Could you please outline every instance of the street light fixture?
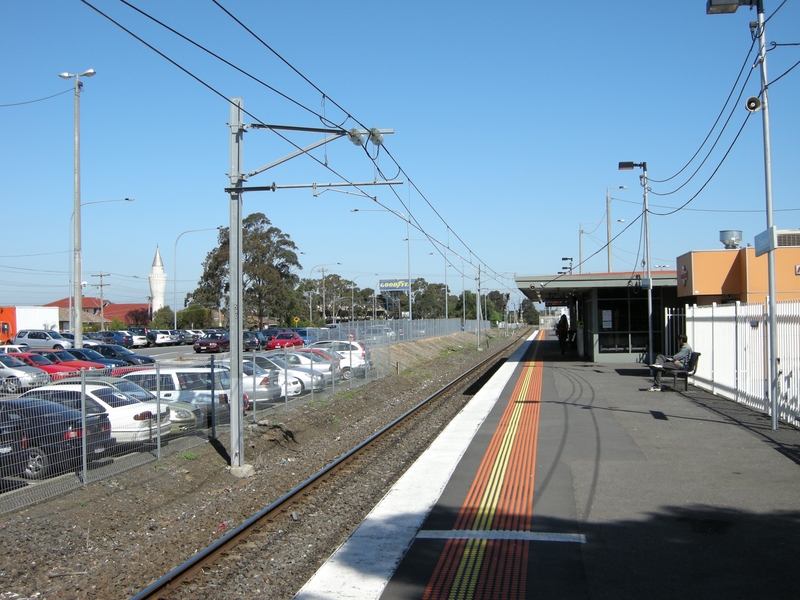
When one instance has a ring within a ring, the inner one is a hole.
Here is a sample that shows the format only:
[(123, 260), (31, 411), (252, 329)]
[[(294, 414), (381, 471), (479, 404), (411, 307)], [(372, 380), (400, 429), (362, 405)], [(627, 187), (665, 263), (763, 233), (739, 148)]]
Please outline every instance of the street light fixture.
[[(579, 225), (579, 273), (582, 273), (583, 258), (582, 243), (582, 238), (583, 234), (590, 234), (594, 232), (597, 228), (589, 232), (585, 231), (583, 228), (584, 225), (599, 225), (604, 222), (602, 220), (597, 222), (581, 223)], [(607, 228), (609, 237), (608, 239), (607, 248), (611, 248), (610, 241), (610, 224)], [(618, 219), (617, 222), (624, 222), (624, 219)]]
[(184, 231), (177, 236), (174, 246), (174, 252), (173, 257), (174, 265), (173, 294), (173, 301), (174, 305), (173, 316), (173, 329), (177, 329), (177, 314), (178, 310), (177, 299), (177, 246), (178, 242), (183, 235), (188, 233), (197, 232), (210, 231), (215, 230), (220, 231), (224, 228), (221, 226), (214, 228), (210, 228), (191, 230)]
[[(74, 325), (73, 302), (75, 288), (73, 278), (74, 272), (74, 255), (69, 262), (69, 275), (70, 279), (69, 283), (68, 304), (69, 332), (75, 333)], [(133, 202), (134, 198), (127, 198), (94, 201), (81, 203), (81, 207), (94, 204), (117, 202)], [(70, 225), (69, 229), (70, 233), (70, 252), (74, 249), (74, 235), (73, 221), (75, 217), (74, 209), (70, 217)], [(81, 309), (82, 307), (82, 297), (81, 299)]]
[[(776, 237), (773, 216), (771, 159), (766, 43), (763, 0), (708, 0), (706, 10), (707, 14), (718, 14), (733, 13), (741, 6), (757, 7), (757, 23), (750, 24), (751, 30), (759, 41), (759, 58), (761, 77), (761, 85), (760, 106), (757, 98), (752, 106), (749, 99), (747, 107), (751, 112), (762, 111), (766, 211), (766, 230), (756, 237), (769, 239), (766, 251), (768, 259), (768, 338), (769, 370), (768, 401), (770, 406), (772, 430), (777, 430), (779, 422), (777, 385), (778, 381), (777, 298), (775, 259), (775, 241)], [(762, 253), (756, 252), (757, 257)]]
[(80, 95), (83, 85), (79, 78), (95, 76), (96, 72), (92, 69), (76, 74), (60, 73), (59, 77), (66, 79), (75, 79), (74, 122), (74, 235), (73, 243), (75, 309), (75, 332), (74, 339), (76, 348), (82, 348), (83, 321), (82, 316), (83, 308), (82, 304), (81, 271), (81, 232), (80, 169)]
[(610, 210), (611, 190), (627, 189), (627, 186), (623, 185), (615, 188), (609, 187), (606, 188), (606, 210), (607, 232), (607, 248), (608, 268), (608, 272), (612, 273), (612, 243), (611, 220)]
[(653, 364), (653, 330), (652, 317), (653, 311), (650, 243), (649, 214), (648, 195), (647, 172), (647, 166), (646, 162), (639, 163), (629, 162), (619, 162), (618, 170), (631, 170), (635, 167), (642, 168), (643, 173), (640, 179), (643, 187), (644, 207), (645, 245), (646, 278), (641, 284), (647, 289), (648, 301), (648, 365)]
[(389, 212), (394, 214), (402, 219), (406, 222), (407, 230), (407, 237), (405, 241), (407, 241), (408, 255), (407, 261), (408, 267), (408, 287), (409, 309), (409, 322), (413, 321), (412, 312), (412, 291), (411, 268), (411, 249), (410, 226), (410, 219), (400, 212), (392, 209), (384, 209), (380, 210), (376, 209), (351, 209), (350, 212)]
[(569, 271), (570, 276), (573, 272), (573, 258), (571, 257), (562, 257), (561, 261), (569, 261), (569, 266), (564, 265), (562, 268), (567, 269), (568, 267)]

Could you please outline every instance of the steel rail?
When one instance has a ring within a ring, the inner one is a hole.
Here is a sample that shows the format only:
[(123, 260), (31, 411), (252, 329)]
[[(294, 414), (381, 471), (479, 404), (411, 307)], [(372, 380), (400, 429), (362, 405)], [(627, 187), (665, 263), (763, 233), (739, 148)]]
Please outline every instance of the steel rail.
[[(476, 372), (482, 370), (488, 363), (507, 351), (511, 346), (505, 346), (451, 381), (381, 429), (273, 502), (231, 531), (208, 546), (131, 598), (131, 600), (145, 600), (155, 598), (162, 598), (177, 589), (182, 582), (189, 579), (227, 550), (239, 543), (251, 533), (254, 526), (306, 490), (312, 487), (328, 474), (381, 438), (387, 433), (427, 404), (441, 396)], [(526, 339), (521, 336), (512, 346), (517, 346)]]

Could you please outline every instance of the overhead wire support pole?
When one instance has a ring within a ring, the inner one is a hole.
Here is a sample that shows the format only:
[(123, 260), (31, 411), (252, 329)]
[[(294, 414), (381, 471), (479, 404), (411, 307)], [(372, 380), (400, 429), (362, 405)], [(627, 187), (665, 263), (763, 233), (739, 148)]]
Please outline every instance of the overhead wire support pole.
[[(250, 470), (244, 463), (243, 422), (243, 388), (242, 339), (244, 321), (242, 255), (242, 192), (257, 190), (243, 188), (243, 182), (251, 177), (336, 139), (347, 137), (355, 144), (363, 147), (365, 134), (374, 145), (382, 144), (382, 135), (395, 132), (375, 128), (365, 131), (354, 128), (349, 130), (259, 124), (249, 125), (242, 123), (243, 107), (243, 98), (231, 98), (229, 126), (230, 134), (230, 170), (228, 175), (230, 184), (225, 190), (230, 198), (229, 257), (229, 326), (230, 348), (230, 373), (231, 383), (229, 404), (230, 408), (231, 446), (230, 450), (232, 473), (248, 477)], [(242, 173), (242, 153), (243, 134), (249, 129), (287, 130), (300, 132), (321, 133), (331, 136), (247, 174)], [(264, 189), (273, 191), (279, 188), (274, 184)], [(361, 185), (380, 185), (379, 181)]]
[[(242, 284), (242, 196), (240, 192), (230, 191), (229, 264), (230, 275), (229, 284), (229, 327), (230, 349), (230, 405), (231, 467), (241, 469), (244, 465), (243, 400), (242, 332), (243, 328)], [(229, 178), (232, 187), (240, 187), (243, 179), (241, 172), (243, 134), (245, 130), (242, 120), (243, 98), (232, 98), (230, 105), (230, 167)]]

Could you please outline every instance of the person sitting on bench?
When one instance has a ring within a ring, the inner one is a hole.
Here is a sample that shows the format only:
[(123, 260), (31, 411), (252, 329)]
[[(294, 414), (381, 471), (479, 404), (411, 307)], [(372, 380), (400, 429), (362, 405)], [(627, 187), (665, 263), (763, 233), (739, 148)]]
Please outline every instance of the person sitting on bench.
[(653, 392), (661, 391), (661, 380), (662, 374), (666, 371), (685, 370), (692, 354), (692, 349), (685, 334), (681, 334), (677, 337), (681, 348), (674, 356), (666, 357), (663, 355), (658, 355), (655, 362), (649, 366), (654, 370), (654, 385), (647, 390)]

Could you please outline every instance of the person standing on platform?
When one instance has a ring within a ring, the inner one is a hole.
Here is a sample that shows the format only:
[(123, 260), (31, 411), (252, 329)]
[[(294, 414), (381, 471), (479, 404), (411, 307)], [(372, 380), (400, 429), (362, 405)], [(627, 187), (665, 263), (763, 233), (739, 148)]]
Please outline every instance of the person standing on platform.
[(654, 370), (654, 384), (648, 391), (656, 392), (661, 390), (661, 377), (665, 371), (685, 370), (688, 365), (692, 353), (692, 349), (688, 342), (688, 337), (684, 334), (679, 334), (678, 339), (680, 346), (679, 350), (674, 356), (668, 357), (662, 355), (658, 355), (655, 362), (649, 366)]
[(556, 326), (556, 331), (558, 338), (562, 357), (565, 353), (567, 340), (569, 330), (569, 326), (566, 314), (562, 314), (562, 315)]

